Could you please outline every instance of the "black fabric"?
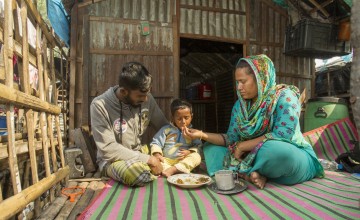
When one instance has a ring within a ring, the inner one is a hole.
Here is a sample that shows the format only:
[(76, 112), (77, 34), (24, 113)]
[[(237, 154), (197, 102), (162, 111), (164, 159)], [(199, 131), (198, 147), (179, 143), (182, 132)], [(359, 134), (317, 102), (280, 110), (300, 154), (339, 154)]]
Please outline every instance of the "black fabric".
[(350, 173), (360, 173), (360, 151), (359, 142), (354, 142), (354, 148), (348, 152), (344, 153), (340, 155), (336, 158), (336, 162), (343, 165), (345, 171), (349, 172)]

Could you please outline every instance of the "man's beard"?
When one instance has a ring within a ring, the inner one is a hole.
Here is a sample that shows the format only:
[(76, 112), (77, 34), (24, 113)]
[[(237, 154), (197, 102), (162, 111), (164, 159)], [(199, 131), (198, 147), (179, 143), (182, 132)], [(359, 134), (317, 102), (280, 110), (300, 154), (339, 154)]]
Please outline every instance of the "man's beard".
[(135, 108), (140, 106), (141, 104), (142, 103), (138, 103), (138, 104), (133, 101), (130, 97), (129, 95), (128, 95), (124, 97), (124, 103), (128, 104)]

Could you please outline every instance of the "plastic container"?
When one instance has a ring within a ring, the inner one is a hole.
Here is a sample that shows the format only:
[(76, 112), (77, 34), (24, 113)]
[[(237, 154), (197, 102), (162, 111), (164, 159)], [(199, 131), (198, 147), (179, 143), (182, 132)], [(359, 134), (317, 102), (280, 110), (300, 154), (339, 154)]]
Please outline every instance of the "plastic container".
[(304, 19), (299, 21), (296, 25), (287, 29), (286, 33), (285, 42), (285, 54), (295, 56), (300, 56), (318, 58), (329, 58), (335, 56), (340, 56), (344, 55), (349, 54), (351, 49), (349, 45), (345, 44), (345, 42), (341, 42), (337, 41), (338, 28), (335, 24), (323, 23), (307, 19)]
[(330, 97), (321, 97), (319, 98), (309, 99), (305, 109), (304, 120), (304, 132), (306, 132), (322, 126), (328, 124), (335, 122), (338, 120), (349, 117), (349, 112), (347, 102), (345, 99)]
[(6, 116), (0, 116), (0, 129), (6, 129), (7, 127)]
[(202, 83), (198, 85), (198, 96), (200, 100), (209, 99), (211, 99), (212, 95), (212, 88), (210, 84), (206, 83)]
[(197, 100), (198, 98), (198, 90), (197, 86), (192, 86), (186, 89), (186, 99), (189, 100)]
[(348, 41), (350, 40), (350, 36), (351, 30), (350, 21), (343, 21), (339, 23), (338, 40), (341, 41)]
[(349, 92), (350, 88), (350, 81), (351, 65), (346, 65), (333, 70), (328, 70), (320, 71), (316, 73), (315, 86), (315, 92), (317, 96), (325, 96), (334, 95), (345, 94)]
[(338, 170), (342, 170), (343, 169), (343, 165), (342, 164), (338, 164), (336, 161), (330, 161), (323, 159), (318, 159), (322, 166), (323, 166), (324, 170), (334, 171)]

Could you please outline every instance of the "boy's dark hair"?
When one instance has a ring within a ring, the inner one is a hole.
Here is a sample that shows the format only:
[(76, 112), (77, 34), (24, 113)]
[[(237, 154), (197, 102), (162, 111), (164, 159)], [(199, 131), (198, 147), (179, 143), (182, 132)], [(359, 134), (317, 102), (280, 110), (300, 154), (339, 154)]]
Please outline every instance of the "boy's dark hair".
[(120, 74), (119, 75), (118, 83), (120, 88), (121, 87), (130, 90), (139, 90), (142, 92), (147, 92), (150, 90), (152, 78), (150, 74), (146, 68), (140, 63), (136, 62), (129, 62), (125, 64), (124, 65)]
[(191, 115), (192, 113), (192, 105), (188, 102), (184, 100), (180, 99), (176, 99), (172, 101), (171, 106), (171, 114), (174, 115), (177, 110), (182, 109), (189, 108), (190, 110)]

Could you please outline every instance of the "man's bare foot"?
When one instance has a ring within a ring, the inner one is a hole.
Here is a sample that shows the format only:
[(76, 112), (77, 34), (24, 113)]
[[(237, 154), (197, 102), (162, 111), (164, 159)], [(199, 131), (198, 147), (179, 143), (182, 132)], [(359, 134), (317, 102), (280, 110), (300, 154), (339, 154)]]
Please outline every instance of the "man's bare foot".
[(263, 189), (266, 183), (267, 179), (267, 178), (261, 175), (257, 172), (252, 172), (250, 175), (250, 181), (258, 187), (258, 188)]
[(174, 174), (179, 172), (179, 171), (176, 167), (172, 166), (172, 167), (165, 169), (167, 170), (162, 171), (162, 175), (166, 177), (168, 177)]

